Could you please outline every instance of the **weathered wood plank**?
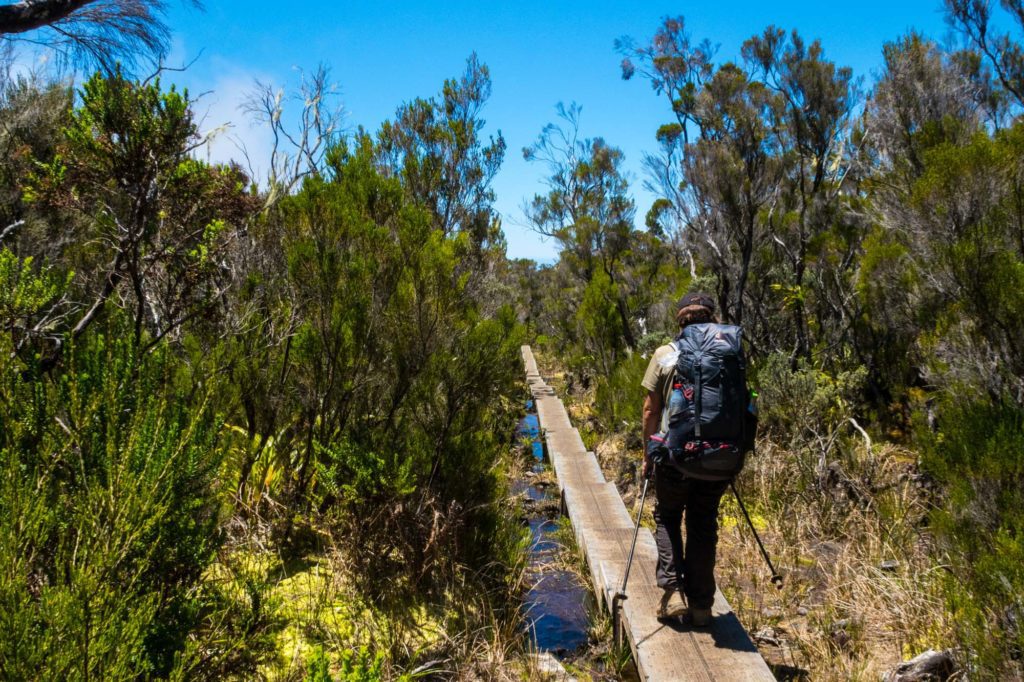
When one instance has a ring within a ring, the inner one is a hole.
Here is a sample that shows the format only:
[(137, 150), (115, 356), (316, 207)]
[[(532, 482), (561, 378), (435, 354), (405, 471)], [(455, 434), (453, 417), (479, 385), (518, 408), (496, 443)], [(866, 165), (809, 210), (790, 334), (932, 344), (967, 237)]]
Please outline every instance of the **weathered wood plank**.
[[(657, 554), (654, 538), (648, 530), (641, 528), (627, 589), (628, 598), (621, 602), (621, 623), (641, 676), (644, 680), (733, 681), (737, 680), (768, 681), (774, 677), (722, 594), (718, 591), (713, 609), (713, 622), (711, 628), (695, 629), (678, 622), (664, 623), (658, 621), (655, 614), (662, 591), (656, 586), (654, 571)], [(624, 574), (633, 532), (633, 521), (614, 485), (606, 481), (594, 454), (587, 451), (563, 404), (541, 376), (529, 345), (523, 346), (522, 351), (529, 386), (534, 399), (547, 452), (557, 476), (565, 510), (572, 523), (578, 546), (585, 556), (597, 598), (602, 608), (610, 609)]]

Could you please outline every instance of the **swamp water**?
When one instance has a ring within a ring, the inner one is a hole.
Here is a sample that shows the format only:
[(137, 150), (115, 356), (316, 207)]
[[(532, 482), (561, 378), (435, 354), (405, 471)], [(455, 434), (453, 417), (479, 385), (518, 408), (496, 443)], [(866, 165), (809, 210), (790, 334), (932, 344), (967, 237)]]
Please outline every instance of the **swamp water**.
[(589, 613), (594, 603), (588, 587), (582, 584), (574, 573), (559, 568), (556, 561), (557, 554), (565, 549), (553, 537), (558, 525), (557, 521), (559, 505), (557, 487), (540, 484), (538, 479), (547, 469), (537, 415), (532, 401), (528, 401), (526, 406), (528, 412), (518, 425), (517, 436), (530, 440), (533, 464), (529, 475), (517, 483), (514, 492), (525, 497), (526, 518), (532, 536), (528, 574), (529, 589), (524, 599), (528, 627), (534, 647), (538, 652), (550, 652), (559, 658), (582, 650), (588, 642)]

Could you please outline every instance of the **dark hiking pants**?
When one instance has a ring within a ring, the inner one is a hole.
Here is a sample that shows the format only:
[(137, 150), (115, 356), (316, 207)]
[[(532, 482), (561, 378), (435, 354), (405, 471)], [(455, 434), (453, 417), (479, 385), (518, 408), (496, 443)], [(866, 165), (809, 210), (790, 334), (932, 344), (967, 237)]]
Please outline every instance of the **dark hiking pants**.
[[(658, 558), (656, 577), (658, 586), (664, 588), (682, 586), (689, 605), (695, 608), (711, 608), (716, 588), (714, 572), (718, 534), (718, 510), (720, 499), (729, 485), (729, 481), (706, 481), (687, 478), (667, 466), (657, 468), (655, 479), (656, 504), (654, 512)], [(686, 530), (685, 546), (681, 531), (684, 513)]]

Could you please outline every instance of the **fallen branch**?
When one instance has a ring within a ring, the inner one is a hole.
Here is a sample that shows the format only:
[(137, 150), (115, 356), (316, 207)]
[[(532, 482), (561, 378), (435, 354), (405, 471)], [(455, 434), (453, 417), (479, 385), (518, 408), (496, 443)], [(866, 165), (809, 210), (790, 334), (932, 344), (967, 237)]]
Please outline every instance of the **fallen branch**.
[(854, 428), (861, 434), (864, 439), (867, 452), (869, 456), (872, 456), (872, 441), (869, 435), (859, 424), (853, 417), (849, 417), (848, 420)]
[(22, 219), (14, 222), (7, 226), (0, 234), (0, 243), (16, 230), (25, 224), (26, 220)]

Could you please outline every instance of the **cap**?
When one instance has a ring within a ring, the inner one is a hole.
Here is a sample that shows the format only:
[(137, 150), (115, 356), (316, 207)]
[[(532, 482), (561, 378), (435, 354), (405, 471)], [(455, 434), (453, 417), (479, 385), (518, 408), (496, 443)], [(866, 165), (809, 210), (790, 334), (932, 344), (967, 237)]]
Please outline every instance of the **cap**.
[(685, 294), (679, 301), (677, 305), (677, 309), (681, 309), (693, 305), (698, 305), (707, 308), (714, 313), (715, 307), (715, 302), (709, 294), (701, 292)]

